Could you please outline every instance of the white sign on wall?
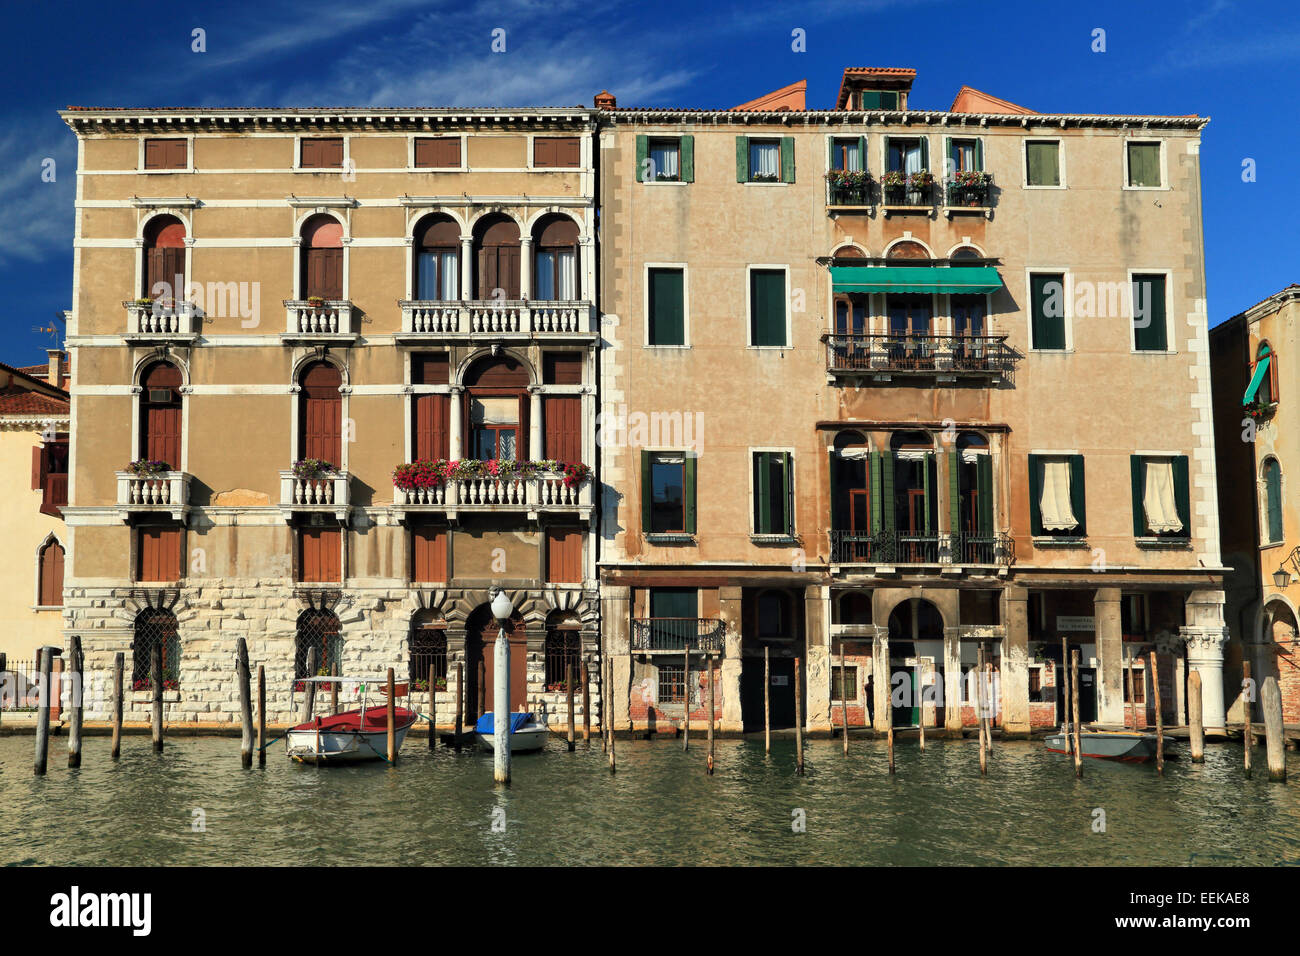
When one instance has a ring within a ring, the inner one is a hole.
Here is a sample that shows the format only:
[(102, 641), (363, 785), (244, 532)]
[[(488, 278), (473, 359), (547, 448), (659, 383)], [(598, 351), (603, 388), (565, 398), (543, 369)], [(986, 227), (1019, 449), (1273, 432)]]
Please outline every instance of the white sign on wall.
[(1056, 619), (1056, 627), (1058, 631), (1071, 632), (1093, 632), (1095, 628), (1095, 616), (1070, 616), (1058, 615)]

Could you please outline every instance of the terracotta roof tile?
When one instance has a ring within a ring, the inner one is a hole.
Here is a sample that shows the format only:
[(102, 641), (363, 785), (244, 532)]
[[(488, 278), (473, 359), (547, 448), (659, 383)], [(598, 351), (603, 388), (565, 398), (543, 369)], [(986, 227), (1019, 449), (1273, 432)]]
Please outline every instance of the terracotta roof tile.
[(70, 411), (70, 402), (65, 399), (58, 399), (32, 392), (21, 392), (9, 394), (0, 395), (0, 415), (34, 415), (67, 416)]

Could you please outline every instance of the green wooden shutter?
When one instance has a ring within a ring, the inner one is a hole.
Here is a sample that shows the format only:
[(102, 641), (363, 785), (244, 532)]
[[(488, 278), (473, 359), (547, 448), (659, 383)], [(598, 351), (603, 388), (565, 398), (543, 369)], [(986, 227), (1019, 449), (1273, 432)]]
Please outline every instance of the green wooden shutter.
[(870, 524), (871, 534), (876, 535), (883, 531), (883, 507), (882, 503), (883, 495), (882, 481), (883, 463), (882, 453), (878, 451), (871, 451), (870, 456), (870, 472), (869, 476), (871, 505)]
[(1071, 506), (1078, 524), (1074, 534), (1079, 537), (1086, 537), (1086, 493), (1084, 477), (1084, 459), (1082, 455), (1069, 455)]
[(636, 182), (645, 182), (645, 162), (648, 157), (648, 136), (644, 135), (637, 135), (635, 144), (636, 156)]
[(832, 530), (841, 530), (847, 526), (847, 521), (845, 520), (844, 507), (840, 499), (839, 480), (839, 457), (833, 448), (828, 450), (828, 486), (830, 501), (830, 526)]
[(895, 531), (896, 523), (895, 518), (894, 495), (895, 475), (894, 456), (892, 451), (881, 451), (881, 472), (882, 522), (883, 530), (887, 532)]
[(984, 171), (982, 142), (982, 138), (976, 138), (974, 142), (974, 166), (976, 171)]
[(683, 272), (679, 269), (650, 269), (649, 308), (649, 345), (684, 345), (684, 313)]
[(760, 534), (772, 534), (770, 518), (771, 497), (769, 465), (767, 453), (759, 452), (753, 454), (754, 485), (755, 503), (755, 533)]
[(1041, 513), (1041, 477), (1040, 456), (1031, 454), (1028, 458), (1030, 507), (1030, 528), (1032, 536), (1040, 536), (1044, 534)]
[(1266, 463), (1265, 468), (1266, 512), (1267, 525), (1265, 530), (1267, 539), (1270, 543), (1284, 540), (1280, 474), (1280, 465), (1275, 458)]
[[(1164, 275), (1142, 275), (1133, 277), (1132, 293), (1134, 304), (1134, 343), (1137, 350), (1163, 351), (1167, 349), (1167, 336), (1165, 279)], [(1140, 328), (1137, 324), (1136, 306), (1139, 301), (1144, 302), (1148, 313), (1148, 323)], [(1145, 284), (1147, 294), (1139, 298), (1139, 288)]]
[(920, 139), (920, 154), (921, 168), (930, 171), (928, 147), (928, 136), (922, 136)]
[(1130, 462), (1132, 518), (1134, 537), (1142, 537), (1146, 535), (1146, 523), (1144, 501), (1144, 489), (1143, 482), (1144, 474), (1142, 456), (1130, 455)]
[(949, 532), (954, 535), (960, 533), (961, 528), (960, 487), (959, 479), (960, 475), (960, 453), (956, 451), (950, 451), (947, 457), (948, 480), (947, 485), (949, 520)]
[(794, 478), (793, 471), (793, 457), (791, 453), (782, 453), (782, 463), (783, 485), (782, 492), (783, 520), (783, 533), (793, 536), (794, 530), (793, 485)]
[(1029, 185), (1042, 186), (1060, 186), (1058, 144), (1049, 142), (1027, 142), (1026, 147), (1026, 157)]
[(878, 91), (863, 91), (859, 94), (861, 110), (874, 110), (883, 108), (883, 94)]
[(681, 180), (685, 182), (694, 182), (695, 175), (694, 162), (694, 135), (683, 135), (680, 140), (680, 170)]
[(736, 174), (737, 182), (747, 182), (749, 178), (749, 145), (747, 136), (736, 136)]
[(979, 533), (983, 535), (990, 535), (994, 533), (992, 484), (992, 456), (988, 454), (982, 454), (976, 457), (977, 464), (976, 477), (977, 481)]
[(794, 137), (787, 136), (780, 139), (781, 167), (781, 181), (785, 183), (795, 183), (795, 168)]
[(651, 456), (649, 452), (641, 451), (641, 458), (642, 534), (651, 533), (651, 517), (653, 501), (653, 491), (651, 481)]
[(786, 347), (786, 307), (785, 272), (776, 270), (754, 270), (750, 273), (751, 291), (750, 316), (751, 330), (751, 345)]
[(883, 91), (876, 94), (877, 98), (878, 108), (893, 110), (898, 108), (899, 102), (899, 95), (897, 91)]
[(685, 483), (686, 533), (693, 535), (696, 531), (696, 496), (697, 458), (693, 455), (688, 453), (685, 458), (684, 463)]
[[(1064, 276), (1052, 274), (1033, 274), (1031, 278), (1031, 328), (1032, 336), (1031, 349), (1064, 349), (1066, 344), (1065, 339), (1065, 320), (1064, 316), (1065, 302)], [(1049, 297), (1048, 287), (1050, 283), (1060, 283), (1060, 315), (1048, 315), (1047, 308)]]
[[(1172, 460), (1172, 474), (1174, 486), (1174, 494), (1177, 513), (1182, 524), (1181, 536), (1191, 538), (1190, 513), (1189, 460), (1187, 456), (1175, 456)], [(1280, 497), (1278, 504), (1280, 510)]]

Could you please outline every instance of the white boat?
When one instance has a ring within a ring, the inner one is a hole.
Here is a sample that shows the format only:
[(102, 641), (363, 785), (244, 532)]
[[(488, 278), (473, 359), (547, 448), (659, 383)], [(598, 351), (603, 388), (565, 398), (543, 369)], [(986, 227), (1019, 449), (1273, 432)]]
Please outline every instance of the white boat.
[[(544, 747), (550, 734), (549, 727), (532, 713), (511, 713), (511, 726), (509, 734), (510, 753), (529, 752), (540, 750)], [(479, 743), (492, 750), (495, 742), (493, 713), (490, 712), (481, 716), (475, 726), (475, 733)]]
[[(387, 759), (387, 702), (370, 703), (365, 689), (379, 682), (357, 678), (317, 677), (306, 679), (312, 683), (328, 685), (333, 682), (358, 684), (361, 707), (330, 716), (320, 716), (295, 726), (286, 733), (286, 753), (293, 760), (308, 764), (328, 765)], [(407, 733), (419, 716), (416, 712), (404, 707), (394, 706), (395, 747), (399, 752)], [(395, 698), (407, 693), (407, 684), (395, 686)]]

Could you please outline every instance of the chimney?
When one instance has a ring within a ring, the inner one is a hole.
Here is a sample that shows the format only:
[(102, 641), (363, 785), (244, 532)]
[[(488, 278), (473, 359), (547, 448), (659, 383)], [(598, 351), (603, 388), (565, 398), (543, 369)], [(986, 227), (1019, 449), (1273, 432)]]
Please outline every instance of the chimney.
[(596, 109), (609, 109), (611, 110), (616, 108), (616, 100), (615, 96), (606, 90), (603, 90), (594, 97), (593, 104)]
[(47, 380), (50, 385), (60, 389), (64, 389), (63, 376), (63, 352), (58, 349), (48, 349), (48, 367)]

